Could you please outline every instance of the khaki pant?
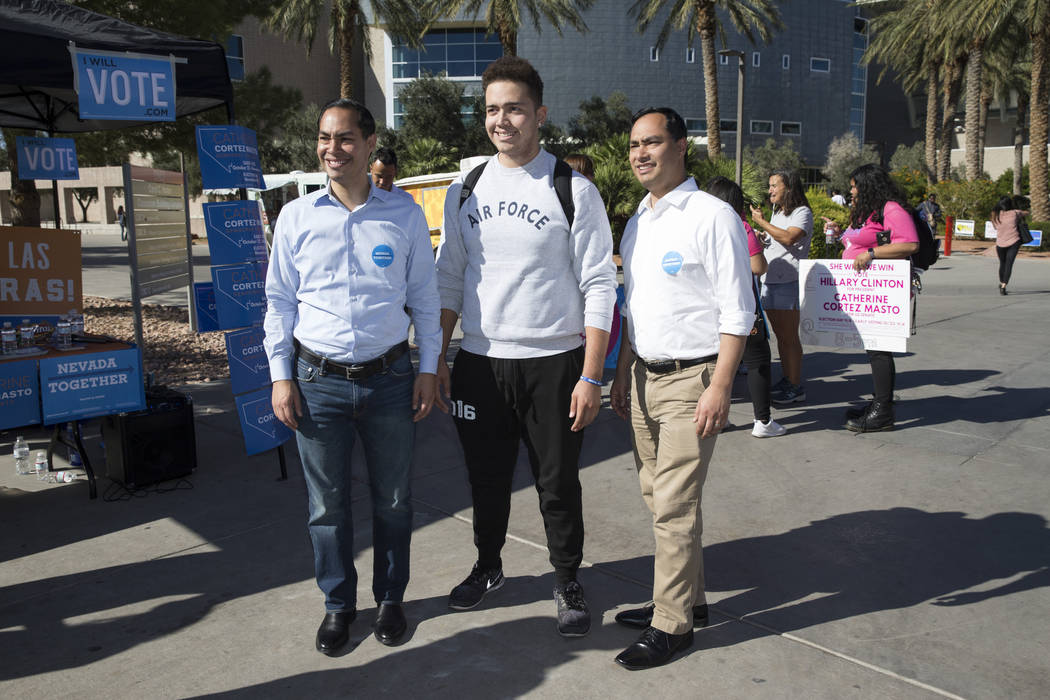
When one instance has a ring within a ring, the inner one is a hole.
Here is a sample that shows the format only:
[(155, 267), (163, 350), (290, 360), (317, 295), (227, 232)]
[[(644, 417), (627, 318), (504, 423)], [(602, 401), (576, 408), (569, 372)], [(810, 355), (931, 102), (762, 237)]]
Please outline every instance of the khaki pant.
[(640, 362), (635, 362), (631, 394), (631, 420), (635, 459), (643, 498), (653, 515), (653, 524), (656, 543), (653, 594), (655, 607), (652, 626), (670, 634), (681, 634), (693, 628), (692, 606), (705, 603), (703, 566), (701, 545), (702, 525), (701, 497), (716, 438), (699, 439), (693, 417), (698, 399), (709, 383), (715, 366), (712, 362), (665, 374), (649, 373)]

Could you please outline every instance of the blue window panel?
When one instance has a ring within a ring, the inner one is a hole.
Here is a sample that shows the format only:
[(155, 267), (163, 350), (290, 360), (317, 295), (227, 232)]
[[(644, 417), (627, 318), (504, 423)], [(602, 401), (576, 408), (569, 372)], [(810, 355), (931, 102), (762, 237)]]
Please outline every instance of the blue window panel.
[(436, 46), (428, 46), (420, 53), (420, 62), (433, 62), (446, 60), (446, 48), (444, 45)]
[(688, 131), (705, 132), (707, 131), (707, 124), (706, 119), (687, 119), (685, 120)]
[(456, 77), (467, 77), (475, 75), (474, 71), (475, 67), (475, 63), (473, 61), (467, 62), (457, 62), (453, 61), (448, 63), (448, 75)]
[(861, 110), (865, 107), (865, 99), (864, 95), (853, 94), (851, 97), (851, 108)]
[(405, 46), (394, 46), (392, 50), (392, 59), (394, 63), (403, 62), (415, 62), (419, 60), (419, 50)]
[(852, 91), (855, 93), (865, 94), (866, 90), (866, 81), (863, 79), (858, 79), (854, 78), (852, 82), (853, 86)]
[(447, 44), (473, 44), (482, 35), (480, 31), (466, 28), (459, 29), (447, 29)]
[(412, 63), (414, 64), (395, 64), (393, 67), (395, 79), (410, 79), (418, 77), (418, 64)]
[(864, 116), (865, 114), (863, 109), (850, 109), (850, 122), (856, 124), (864, 124)]
[(447, 37), (446, 30), (432, 30), (425, 35), (423, 41), (424, 46), (428, 47), (433, 46), (444, 46), (447, 42)]
[(444, 73), (446, 69), (446, 65), (444, 61), (439, 62), (423, 62), (419, 65), (420, 75), (427, 73), (435, 76)]
[(499, 44), (478, 44), (476, 47), (476, 56), (477, 60), (490, 62), (500, 58), (503, 54), (502, 46)]
[(447, 47), (447, 59), (450, 61), (473, 61), (475, 58), (473, 44), (454, 44)]
[(493, 61), (480, 61), (475, 63), (475, 75), (480, 76), (484, 73), (484, 71)]

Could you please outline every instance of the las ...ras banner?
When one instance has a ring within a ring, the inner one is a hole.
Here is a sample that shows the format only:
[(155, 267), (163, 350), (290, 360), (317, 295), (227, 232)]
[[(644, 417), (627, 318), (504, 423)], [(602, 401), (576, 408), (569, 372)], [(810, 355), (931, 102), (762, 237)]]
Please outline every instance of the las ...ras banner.
[(71, 309), (82, 310), (81, 263), (81, 241), (79, 232), (21, 227), (0, 227), (0, 316), (36, 317), (63, 314)]

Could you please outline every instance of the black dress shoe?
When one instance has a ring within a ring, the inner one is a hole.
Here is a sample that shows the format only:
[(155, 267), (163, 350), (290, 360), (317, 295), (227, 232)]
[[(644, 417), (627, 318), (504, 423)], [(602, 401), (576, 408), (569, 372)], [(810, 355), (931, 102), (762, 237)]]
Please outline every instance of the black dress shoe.
[(619, 664), (629, 670), (641, 670), (663, 665), (672, 659), (676, 652), (686, 649), (692, 645), (694, 637), (692, 630), (677, 635), (667, 633), (649, 626), (642, 634), (637, 641), (618, 655), (615, 660)]
[(350, 625), (356, 617), (356, 610), (327, 612), (317, 632), (316, 639), (316, 649), (322, 653), (330, 656), (335, 654), (348, 640), (348, 632)]
[(853, 432), (861, 433), (894, 430), (894, 407), (892, 402), (885, 402), (873, 401), (865, 413), (858, 417), (848, 419), (845, 424), (845, 428)]
[(374, 635), (378, 641), (387, 646), (395, 644), (404, 634), (407, 628), (407, 623), (400, 603), (382, 603), (379, 608), (375, 624)]
[[(614, 619), (618, 623), (632, 628), (644, 629), (650, 626), (653, 618), (655, 605), (651, 603), (641, 608), (630, 609), (617, 614)], [(708, 608), (706, 604), (693, 606), (693, 619), (694, 627), (706, 627), (709, 622)]]

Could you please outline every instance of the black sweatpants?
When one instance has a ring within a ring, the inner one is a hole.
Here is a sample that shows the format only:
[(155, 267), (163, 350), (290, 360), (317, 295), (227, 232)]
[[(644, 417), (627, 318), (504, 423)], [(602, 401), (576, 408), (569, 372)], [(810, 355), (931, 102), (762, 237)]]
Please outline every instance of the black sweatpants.
[(571, 394), (581, 375), (584, 355), (583, 347), (568, 352), (540, 358), (516, 359), (491, 358), (459, 350), (452, 371), (452, 412), (465, 456), (472, 493), (474, 517), (474, 538), (481, 568), (501, 567), (500, 553), (507, 533), (513, 473), (520, 439), (525, 441), (546, 532), (550, 560), (559, 584), (573, 580), (581, 562), (584, 534), (579, 466), (583, 432), (571, 432), (572, 420), (568, 418)]
[(1001, 284), (1008, 284), (1012, 273), (1012, 268), (1021, 246), (1021, 241), (1019, 240), (1014, 244), (1007, 247), (996, 247), (997, 254), (1000, 262), (999, 269), (999, 280)]
[(892, 402), (895, 385), (895, 361), (892, 353), (888, 351), (867, 351), (872, 373), (874, 388), (874, 401), (887, 404)]
[(747, 383), (753, 407), (754, 418), (765, 423), (771, 419), (770, 404), (771, 378), (771, 355), (765, 321), (758, 325), (757, 332), (747, 336), (742, 362), (747, 369)]

